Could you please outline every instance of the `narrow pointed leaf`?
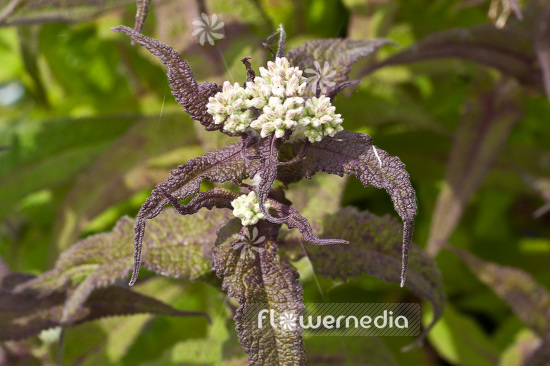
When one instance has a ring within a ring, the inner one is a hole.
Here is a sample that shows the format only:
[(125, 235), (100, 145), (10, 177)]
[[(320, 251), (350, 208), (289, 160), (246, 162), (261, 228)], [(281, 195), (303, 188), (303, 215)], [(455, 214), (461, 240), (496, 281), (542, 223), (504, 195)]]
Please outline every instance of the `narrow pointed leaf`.
[(531, 275), (519, 269), (500, 265), (482, 260), (478, 258), (466, 251), (449, 246), (448, 249), (458, 255), (467, 266), (482, 282), (488, 286), (501, 298), (506, 301), (513, 311), (523, 322), (523, 323), (542, 337), (548, 332), (550, 321), (550, 291), (537, 283)]
[(476, 27), (445, 30), (431, 35), (417, 42), (413, 46), (369, 67), (361, 72), (362, 77), (384, 66), (406, 64), (425, 60), (443, 58), (457, 58), (475, 62), (495, 68), (508, 75), (513, 76), (524, 83), (540, 85), (540, 73), (533, 68), (536, 62), (531, 40), (529, 33), (509, 28), (499, 29), (491, 25), (485, 25)]
[[(328, 277), (345, 280), (365, 274), (373, 275), (384, 281), (395, 283), (401, 283), (400, 266), (401, 261), (400, 250), (401, 243), (400, 226), (396, 220), (388, 216), (379, 217), (367, 212), (360, 212), (352, 208), (345, 208), (332, 215), (324, 216), (322, 237), (336, 237), (345, 239), (349, 241), (349, 245), (328, 246), (324, 247), (310, 246), (305, 246), (308, 256), (312, 263), (315, 273)], [(413, 244), (410, 251), (407, 287), (419, 297), (430, 302), (433, 309), (433, 319), (429, 327), (425, 329), (416, 344), (420, 343), (442, 314), (445, 300), (445, 294), (441, 275), (434, 261), (430, 258), (417, 246)]]
[[(396, 157), (391, 156), (383, 150), (377, 149), (372, 145), (372, 139), (365, 134), (343, 131), (330, 138), (326, 138), (319, 142), (311, 145), (307, 157), (293, 166), (280, 168), (278, 179), (284, 182), (293, 182), (297, 176), (304, 176), (310, 179), (316, 172), (321, 171), (342, 176), (346, 174), (355, 175), (366, 186), (370, 185), (380, 188), (384, 188), (392, 198), (395, 209), (403, 221), (403, 235), (402, 254), (403, 258), (401, 286), (405, 284), (408, 250), (411, 242), (414, 225), (414, 218), (416, 214), (416, 196), (404, 164)], [(286, 152), (282, 152), (282, 156), (293, 156), (298, 147), (294, 146), (288, 146)]]
[(139, 33), (141, 33), (144, 24), (148, 14), (151, 2), (151, 0), (138, 0), (136, 1), (137, 9), (135, 19), (134, 30)]
[(154, 39), (145, 36), (125, 26), (120, 26), (112, 29), (113, 32), (121, 32), (127, 35), (150, 52), (159, 58), (167, 68), (167, 75), (173, 95), (179, 104), (183, 106), (185, 111), (190, 114), (191, 118), (200, 122), (208, 130), (220, 130), (224, 124), (214, 124), (213, 117), (207, 111), (206, 106), (210, 97), (223, 90), (214, 83), (206, 82), (199, 85), (196, 81), (189, 65), (174, 49)]
[(534, 350), (534, 351), (525, 362), (525, 366), (546, 366), (550, 364), (550, 329), (545, 335), (542, 340), (538, 348)]
[[(182, 118), (181, 113), (175, 114), (164, 113), (160, 124), (158, 116), (151, 118), (141, 118), (113, 144), (98, 156), (92, 164), (78, 175), (66, 196), (58, 214), (54, 240), (58, 249), (62, 251), (74, 243), (89, 221), (113, 205), (123, 202), (141, 190), (150, 188), (166, 177), (175, 165), (193, 157), (201, 151), (188, 118)], [(163, 159), (173, 154), (175, 159)]]
[(515, 99), (514, 92), (515, 87), (511, 80), (509, 84), (497, 84), (492, 91), (486, 91), (469, 101), (466, 111), (456, 132), (452, 150), (448, 159), (446, 176), (434, 210), (427, 250), (433, 256), (437, 255), (442, 245), (447, 242), (459, 222), (466, 207), (474, 193), (478, 190), (491, 167), (502, 150), (509, 135), (513, 128), (522, 118), (521, 108)]
[(132, 0), (109, 0), (105, 1), (85, 0), (74, 0), (70, 1), (50, 0), (46, 1), (36, 0), (8, 0), (0, 2), (0, 27), (5, 26), (41, 24), (56, 22), (74, 22), (87, 20), (104, 12), (130, 4)]
[(10, 287), (2, 285), (0, 289), (0, 335), (0, 341), (17, 340), (33, 336), (48, 328), (64, 325), (73, 325), (105, 317), (146, 313), (170, 316), (204, 316), (208, 319), (207, 314), (200, 312), (191, 312), (178, 310), (153, 298), (135, 292), (127, 288), (112, 286), (96, 290), (86, 298), (69, 324), (62, 320), (67, 296), (67, 291), (57, 291), (46, 295), (38, 290), (29, 290), (14, 292), (12, 286), (24, 284), (30, 276), (15, 273), (10, 276), (16, 280)]
[[(125, 133), (140, 116), (131, 116), (121, 117), (105, 117), (75, 119), (65, 118), (39, 123), (19, 123), (17, 128), (12, 132), (8, 132), (2, 136), (4, 141), (9, 141), (10, 148), (0, 153), (0, 212), (0, 218), (5, 216), (13, 210), (16, 203), (29, 194), (42, 189), (56, 187), (73, 179), (79, 172), (97, 156), (107, 149), (111, 143)], [(70, 138), (60, 138), (60, 136), (70, 136)]]
[(307, 218), (303, 217), (298, 211), (291, 207), (285, 205), (274, 200), (269, 200), (270, 205), (277, 213), (276, 220), (285, 223), (289, 229), (296, 228), (299, 230), (305, 240), (311, 244), (320, 245), (343, 244), (348, 244), (348, 240), (338, 239), (321, 239), (315, 235)]
[(547, 25), (550, 18), (550, 5), (546, 3), (541, 10), (541, 16), (537, 23), (536, 23), (539, 29), (536, 30), (536, 35), (534, 45), (536, 54), (541, 70), (543, 83), (547, 98), (550, 100), (550, 46), (548, 42), (550, 35), (550, 27)]
[[(266, 241), (258, 246), (262, 250), (253, 256), (241, 255), (241, 251), (231, 246), (236, 240), (227, 235), (221, 238), (221, 243), (214, 249), (212, 266), (222, 281), (222, 288), (231, 296), (236, 298), (239, 304), (234, 317), (239, 338), (251, 365), (305, 365), (305, 351), (301, 335), (301, 328), (285, 331), (280, 328), (274, 328), (267, 324), (263, 330), (259, 329), (256, 322), (258, 317), (249, 317), (256, 312), (258, 304), (268, 310), (274, 310), (278, 315), (288, 310), (294, 314), (300, 314), (304, 307), (301, 294), (302, 289), (298, 279), (298, 273), (287, 261), (278, 257), (276, 244), (270, 235)], [(234, 220), (230, 226), (240, 227), (240, 223)], [(230, 233), (235, 230), (225, 229)]]
[(145, 229), (146, 221), (157, 216), (170, 201), (164, 193), (167, 192), (178, 199), (185, 199), (199, 192), (201, 181), (205, 179), (211, 182), (224, 182), (234, 180), (241, 181), (246, 178), (253, 177), (260, 168), (258, 160), (248, 160), (241, 155), (241, 144), (233, 144), (194, 159), (172, 171), (172, 175), (164, 182), (159, 184), (141, 208), (136, 220), (134, 242), (135, 249), (134, 256), (134, 272), (130, 283), (133, 284), (136, 280), (140, 264), (141, 247)]

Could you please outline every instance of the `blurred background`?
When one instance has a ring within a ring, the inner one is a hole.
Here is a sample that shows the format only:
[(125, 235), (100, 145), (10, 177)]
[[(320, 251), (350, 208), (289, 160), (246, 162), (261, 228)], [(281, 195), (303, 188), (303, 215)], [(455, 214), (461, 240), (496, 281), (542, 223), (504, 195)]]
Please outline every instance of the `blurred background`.
[[(413, 240), (435, 258), (443, 278), (447, 301), (443, 317), (429, 335), (424, 346), (404, 353), (399, 350), (414, 338), (306, 338), (309, 365), (522, 365), (544, 340), (550, 320), (550, 104), (546, 91), (550, 92), (550, 8), (547, 1), (477, 0), (303, 0), (231, 0), (227, 1), (161, 0), (153, 2), (143, 33), (175, 48), (189, 63), (198, 81), (243, 82), (247, 76), (240, 59), (249, 55), (255, 71), (269, 60), (261, 41), (276, 47), (278, 24), (283, 24), (288, 35), (287, 50), (310, 39), (344, 37), (355, 39), (389, 38), (400, 46), (387, 46), (353, 66), (351, 80), (360, 79), (363, 83), (345, 90), (333, 103), (344, 119), (343, 128), (371, 135), (376, 146), (403, 160), (417, 192), (419, 212)], [(141, 47), (131, 45), (128, 37), (110, 32), (112, 26), (133, 24), (137, 5), (128, 0), (2, 0), (0, 7), (0, 257), (12, 271), (40, 275), (54, 266), (59, 254), (87, 235), (110, 230), (122, 215), (134, 217), (154, 186), (168, 177), (170, 170), (194, 157), (226, 144), (230, 139), (217, 132), (208, 133), (190, 119), (173, 99), (162, 64)], [(225, 296), (205, 283), (149, 276), (137, 289), (178, 308), (207, 311), (215, 320), (211, 327), (204, 319), (140, 316), (111, 318), (66, 329), (64, 365), (245, 365)], [(300, 267), (305, 301), (370, 302), (420, 301), (409, 291), (366, 275), (344, 282), (316, 277), (306, 265)], [(342, 206), (352, 205), (379, 215), (395, 215), (390, 197), (382, 190), (364, 187), (352, 177), (338, 182)], [(56, 358), (56, 332), (2, 346), (22, 355), (17, 364), (47, 364)], [(192, 22), (202, 14), (217, 15), (223, 37), (200, 45)], [(430, 320), (430, 306), (422, 306), (426, 325)], [(449, 244), (464, 251), (457, 254), (443, 248)]]

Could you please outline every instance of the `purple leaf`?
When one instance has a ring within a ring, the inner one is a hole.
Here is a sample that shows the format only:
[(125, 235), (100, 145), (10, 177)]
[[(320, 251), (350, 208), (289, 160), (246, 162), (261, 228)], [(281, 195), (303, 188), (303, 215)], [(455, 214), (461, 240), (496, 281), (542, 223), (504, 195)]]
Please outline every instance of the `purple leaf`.
[(146, 19), (149, 12), (150, 4), (152, 0), (136, 0), (137, 9), (136, 11), (134, 27), (134, 31), (138, 33), (141, 33), (144, 24)]
[(508, 303), (514, 312), (523, 322), (527, 326), (537, 333), (541, 337), (545, 335), (550, 329), (547, 324), (550, 324), (550, 294), (548, 290), (537, 283), (531, 275), (519, 269), (503, 266), (482, 260), (463, 250), (448, 246), (446, 248), (458, 255), (466, 265), (478, 278), (481, 281), (488, 286), (501, 298)]
[[(167, 68), (167, 74), (170, 85), (172, 89), (172, 93), (179, 104), (183, 106), (185, 111), (190, 114), (191, 118), (200, 122), (208, 131), (221, 130), (224, 124), (214, 124), (213, 117), (207, 111), (206, 107), (209, 97), (212, 97), (223, 89), (214, 83), (206, 82), (199, 85), (196, 81), (188, 63), (172, 48), (154, 39), (145, 36), (125, 26), (120, 26), (112, 29), (113, 32), (121, 32), (133, 38), (131, 39), (144, 47), (160, 59)], [(226, 131), (221, 132), (229, 134)]]
[(67, 298), (72, 290), (60, 290), (46, 294), (38, 290), (29, 289), (22, 291), (13, 291), (13, 287), (24, 286), (26, 281), (32, 280), (33, 276), (10, 272), (9, 281), (1, 281), (0, 286), (0, 341), (17, 340), (33, 336), (48, 328), (64, 325), (74, 325), (105, 317), (146, 313), (170, 316), (203, 316), (209, 319), (208, 315), (202, 312), (193, 312), (178, 310), (153, 298), (135, 292), (127, 288), (112, 286), (96, 290), (88, 296), (70, 321), (64, 321), (63, 316)]
[[(384, 151), (376, 148), (372, 145), (372, 140), (368, 135), (343, 131), (331, 138), (327, 137), (320, 142), (312, 144), (306, 158), (292, 166), (280, 168), (277, 178), (284, 183), (293, 182), (298, 177), (304, 176), (309, 179), (318, 171), (322, 171), (341, 176), (345, 174), (356, 175), (365, 186), (371, 185), (380, 188), (384, 188), (391, 196), (395, 209), (403, 221), (402, 267), (401, 286), (405, 284), (407, 264), (408, 249), (411, 242), (414, 225), (414, 218), (416, 214), (416, 196), (403, 163), (396, 157), (392, 157)], [(290, 160), (299, 146), (289, 145), (286, 150), (281, 152), (284, 160)]]
[(471, 61), (497, 69), (503, 73), (514, 77), (523, 84), (532, 85), (541, 90), (546, 89), (546, 93), (550, 98), (550, 69), (548, 61), (548, 51), (547, 42), (537, 42), (542, 39), (547, 40), (548, 35), (532, 39), (530, 32), (524, 30), (524, 24), (546, 24), (550, 16), (544, 9), (538, 9), (540, 2), (533, 1), (528, 4), (533, 8), (528, 12), (531, 16), (524, 21), (505, 28), (498, 28), (492, 25), (485, 25), (468, 28), (459, 28), (442, 31), (431, 35), (415, 43), (407, 49), (395, 54), (384, 60), (368, 67), (359, 74), (362, 78), (378, 69), (386, 66), (407, 64), (431, 59), (454, 58)]
[(287, 225), (289, 229), (296, 228), (299, 230), (305, 240), (311, 244), (320, 245), (343, 244), (348, 244), (348, 240), (336, 239), (321, 239), (314, 234), (311, 226), (308, 220), (304, 217), (295, 209), (281, 203), (275, 200), (268, 200), (273, 210), (277, 211), (277, 221), (281, 221)]
[(287, 331), (280, 328), (274, 328), (267, 323), (263, 330), (258, 328), (257, 316), (252, 316), (260, 307), (275, 311), (278, 314), (288, 311), (298, 315), (304, 309), (303, 300), (301, 294), (302, 288), (298, 280), (298, 273), (287, 261), (278, 256), (274, 235), (259, 226), (259, 236), (266, 236), (266, 240), (258, 245), (256, 255), (242, 255), (242, 250), (238, 250), (232, 245), (235, 241), (229, 234), (241, 225), (235, 219), (225, 235), (221, 232), (220, 243), (213, 251), (212, 267), (222, 280), (222, 287), (228, 294), (238, 300), (239, 304), (235, 314), (236, 328), (240, 342), (248, 355), (249, 365), (305, 365), (305, 351), (301, 335), (301, 327)]
[[(339, 237), (349, 241), (350, 245), (321, 247), (313, 246), (305, 246), (307, 254), (312, 263), (315, 273), (328, 277), (345, 280), (365, 274), (374, 275), (383, 280), (394, 283), (401, 283), (401, 278), (399, 269), (400, 259), (400, 225), (396, 220), (388, 216), (379, 217), (367, 212), (359, 212), (353, 208), (345, 208), (334, 214), (325, 216), (322, 226), (323, 232), (322, 237)], [(434, 317), (431, 324), (424, 331), (415, 344), (420, 344), (429, 331), (442, 314), (445, 300), (445, 294), (441, 275), (433, 260), (429, 257), (417, 246), (413, 244), (410, 251), (407, 287), (421, 298), (429, 301), (433, 308)]]
[(203, 179), (213, 182), (241, 181), (246, 178), (253, 177), (260, 168), (260, 160), (249, 160), (241, 155), (241, 144), (233, 144), (194, 159), (172, 171), (172, 175), (164, 182), (159, 184), (141, 208), (136, 219), (134, 242), (135, 249), (134, 256), (134, 272), (130, 284), (135, 283), (139, 271), (141, 252), (141, 247), (145, 230), (146, 221), (155, 217), (160, 213), (169, 200), (165, 195), (164, 191), (180, 200), (185, 199), (197, 193)]
[(322, 67), (325, 61), (329, 62), (330, 70), (337, 72), (328, 80), (337, 84), (339, 84), (348, 80), (348, 75), (351, 70), (351, 65), (359, 60), (372, 54), (384, 45), (396, 45), (394, 42), (386, 39), (362, 40), (341, 39), (337, 38), (335, 39), (324, 39), (308, 41), (298, 47), (294, 48), (287, 52), (286, 56), (289, 60), (292, 66), (298, 67), (304, 71), (309, 68), (314, 69), (314, 61), (317, 61)]
[[(393, 42), (386, 39), (362, 40), (336, 39), (321, 39), (306, 42), (300, 46), (290, 50), (286, 55), (292, 66), (298, 67), (304, 72), (309, 69), (315, 71), (319, 74), (320, 80), (328, 86), (333, 86), (332, 91), (328, 93), (332, 100), (343, 88), (352, 85), (358, 82), (347, 83), (351, 69), (351, 65), (359, 60), (372, 54), (385, 45), (397, 45)], [(319, 66), (316, 66), (315, 61), (317, 61)], [(325, 65), (328, 66), (325, 71)], [(307, 72), (304, 76), (308, 76)]]
[(467, 105), (466, 111), (456, 132), (452, 150), (448, 160), (445, 181), (439, 194), (434, 211), (427, 248), (428, 253), (433, 256), (437, 255), (442, 245), (446, 243), (459, 222), (466, 207), (474, 193), (479, 189), (487, 173), (502, 150), (512, 129), (522, 118), (521, 108), (516, 99), (515, 85), (511, 79), (509, 83), (496, 85), (493, 90), (483, 92), (470, 100)]

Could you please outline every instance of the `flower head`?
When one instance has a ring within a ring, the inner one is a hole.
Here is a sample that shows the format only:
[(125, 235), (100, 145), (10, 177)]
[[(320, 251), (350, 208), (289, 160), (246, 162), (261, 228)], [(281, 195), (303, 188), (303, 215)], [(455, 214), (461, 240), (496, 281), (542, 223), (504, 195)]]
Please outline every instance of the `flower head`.
[(228, 82), (224, 83), (222, 91), (210, 98), (207, 107), (208, 112), (213, 115), (215, 124), (224, 123), (224, 130), (235, 133), (243, 132), (250, 128), (259, 133), (262, 138), (274, 133), (276, 138), (282, 138), (288, 130), (296, 131), (293, 138), (307, 138), (312, 142), (319, 141), (325, 136), (332, 136), (341, 130), (341, 115), (334, 113), (335, 109), (331, 104), (330, 99), (324, 96), (308, 99), (303, 98), (307, 87), (306, 78), (302, 76), (302, 71), (297, 67), (291, 67), (289, 62), (286, 58), (282, 57), (268, 63), (266, 68), (260, 66), (259, 70), (261, 75), (246, 83), (246, 90), (237, 83), (232, 85)]
[(304, 112), (299, 124), (300, 126), (296, 139), (302, 132), (311, 142), (320, 141), (325, 136), (333, 136), (337, 133), (343, 130), (341, 124), (343, 121), (340, 114), (335, 114), (335, 107), (331, 105), (329, 98), (323, 95), (318, 98), (314, 97), (307, 100), (305, 104)]

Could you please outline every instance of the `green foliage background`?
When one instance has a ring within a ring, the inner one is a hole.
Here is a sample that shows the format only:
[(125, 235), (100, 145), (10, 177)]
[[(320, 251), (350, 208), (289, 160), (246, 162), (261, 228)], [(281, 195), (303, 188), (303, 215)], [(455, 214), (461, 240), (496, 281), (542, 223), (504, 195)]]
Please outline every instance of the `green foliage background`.
[[(498, 108), (514, 103), (520, 121), (503, 137), (504, 147), (499, 149), (492, 139), (475, 139), (491, 124), (482, 118), (469, 137), (461, 141), (459, 181), (464, 188), (476, 180), (475, 166), (488, 154), (496, 153), (486, 176), (463, 199), (447, 202), (449, 208), (463, 202), (465, 209), (447, 242), (483, 260), (529, 273), (528, 283), (550, 288), (550, 213), (534, 219), (533, 212), (550, 200), (550, 103), (540, 87), (517, 82), (493, 68), (451, 57), (382, 68), (363, 77), (362, 71), (427, 36), (453, 28), (466, 28), (495, 22), (488, 16), (490, 1), (467, 7), (464, 1), (402, 0), (398, 1), (320, 0), (255, 0), (205, 1), (209, 12), (223, 15), (226, 36), (213, 47), (194, 42), (191, 22), (198, 14), (197, 3), (189, 0), (167, 0), (155, 2), (143, 32), (177, 49), (191, 66), (198, 80), (244, 82), (246, 74), (240, 58), (252, 56), (253, 69), (265, 64), (267, 56), (260, 45), (282, 22), (288, 34), (288, 49), (314, 38), (345, 37), (360, 39), (386, 37), (400, 44), (400, 48), (386, 47), (375, 56), (357, 63), (352, 70), (363, 82), (335, 99), (346, 129), (371, 134), (376, 145), (405, 162), (417, 192), (419, 209), (413, 241), (426, 248), (438, 197), (451, 182), (445, 180), (449, 157), (460, 126), (477, 117), (469, 113), (468, 103), (476, 103), (487, 93), (511, 89), (514, 97)], [(133, 24), (135, 5), (119, 2), (114, 10), (105, 11), (92, 20), (21, 25), (0, 28), (0, 145), (7, 148), (0, 152), (0, 256), (13, 271), (39, 275), (52, 268), (60, 253), (82, 238), (111, 229), (122, 215), (134, 216), (154, 185), (163, 180), (176, 165), (228, 142), (220, 133), (208, 133), (193, 123), (171, 96), (163, 66), (139, 46), (131, 46), (127, 38), (110, 32), (112, 26)], [(470, 271), (461, 257), (444, 249), (435, 259), (444, 279), (447, 302), (443, 317), (432, 331), (424, 347), (401, 353), (400, 348), (414, 341), (410, 338), (386, 338), (306, 339), (309, 364), (388, 365), (521, 365), (541, 335), (531, 328), (509, 299), (498, 291), (499, 282), (508, 280), (503, 272), (482, 273), (487, 266), (476, 262)], [(206, 311), (214, 319), (211, 326), (202, 318), (155, 317), (148, 315), (112, 318), (67, 328), (63, 365), (236, 365), (244, 362), (227, 303), (232, 302), (206, 283), (167, 279), (149, 274), (140, 277), (138, 290), (180, 309)], [(298, 262), (306, 302), (384, 302), (419, 301), (407, 290), (366, 275), (344, 282), (316, 277), (307, 261)], [(317, 179), (328, 192), (342, 191), (341, 206), (355, 206), (379, 215), (395, 215), (390, 199), (384, 191), (363, 187), (357, 179), (350, 179), (341, 184)], [(57, 345), (40, 337), (23, 342), (28, 364), (54, 362)], [(504, 124), (507, 113), (496, 115), (494, 125)], [(430, 307), (426, 303), (424, 325), (429, 322)], [(530, 45), (518, 48), (519, 55), (529, 52)], [(477, 145), (488, 146), (488, 152), (481, 152)]]

